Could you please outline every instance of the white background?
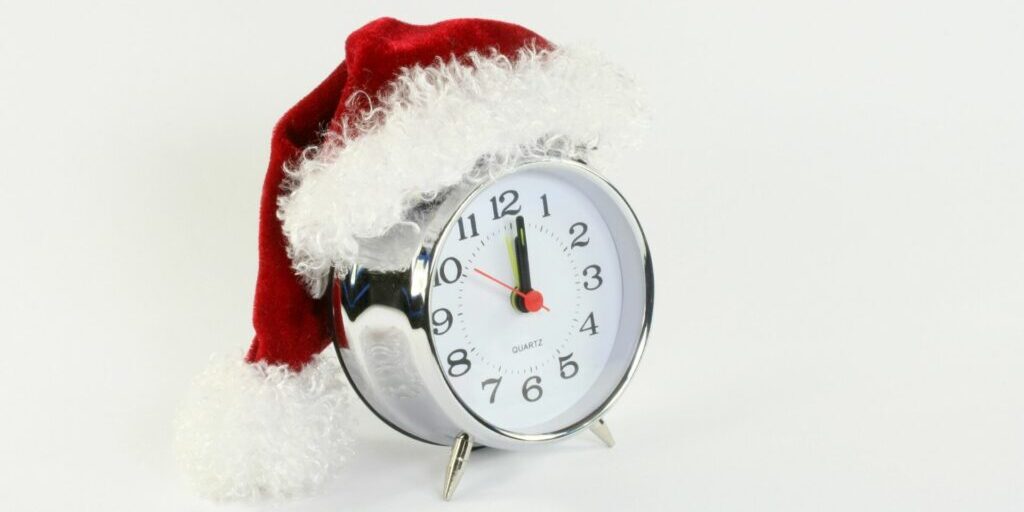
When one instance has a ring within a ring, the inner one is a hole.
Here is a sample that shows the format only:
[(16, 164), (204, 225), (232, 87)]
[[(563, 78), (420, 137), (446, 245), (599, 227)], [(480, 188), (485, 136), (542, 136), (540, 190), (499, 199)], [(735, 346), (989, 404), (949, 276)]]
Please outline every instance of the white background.
[(378, 15), (424, 23), (454, 16), (486, 16), (522, 23), (557, 42), (589, 42), (632, 70), (648, 91), (655, 123), (645, 151), (629, 171), (610, 176), (632, 201), (649, 234), (657, 276), (657, 303), (649, 351), (634, 385), (608, 419), (620, 444), (610, 451), (584, 436), (540, 453), (476, 453), (454, 503), (441, 506), (438, 494), (447, 451), (405, 440), (356, 406), (363, 442), (338, 481), (321, 496), (277, 505), (282, 510), (1013, 510), (1024, 507), (1024, 6), (1018, 1), (762, 1), (596, 2), (409, 2), (233, 3), (191, 1), (58, 4), (0, 1), (0, 389), (0, 508), (7, 510), (266, 510), (268, 506), (216, 506), (192, 495), (175, 472), (170, 443), (174, 407), (211, 352), (241, 351), (251, 337), (249, 318), (256, 267), (257, 206), (273, 123), (342, 59), (344, 36)]

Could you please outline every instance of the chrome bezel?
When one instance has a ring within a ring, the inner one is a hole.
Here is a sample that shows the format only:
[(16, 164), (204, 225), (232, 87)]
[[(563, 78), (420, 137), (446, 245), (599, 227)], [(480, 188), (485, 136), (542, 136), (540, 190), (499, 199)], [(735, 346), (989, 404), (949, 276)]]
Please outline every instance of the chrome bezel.
[[(436, 350), (428, 319), (423, 322), (424, 312), (429, 311), (431, 281), (435, 271), (433, 257), (436, 249), (443, 246), (457, 219), (478, 194), (500, 177), (454, 188), (430, 206), (430, 211), (419, 214), (422, 237), (414, 258), (406, 271), (387, 274), (368, 272), (367, 286), (382, 288), (386, 280), (392, 288), (395, 281), (408, 283), (407, 307), (402, 321), (388, 312), (377, 324), (380, 328), (398, 328), (407, 342), (398, 348), (400, 365), (409, 365), (409, 386), (422, 386), (429, 398), (387, 398), (368, 382), (373, 379), (364, 359), (347, 352), (335, 336), (335, 346), (347, 376), (360, 397), (375, 414), (393, 428), (415, 439), (436, 444), (449, 444), (461, 431), (470, 434), (479, 445), (513, 449), (532, 446), (567, 438), (587, 428), (607, 412), (622, 395), (635, 374), (645, 349), (652, 317), (654, 290), (652, 262), (645, 235), (630, 205), (615, 187), (579, 161), (551, 160), (534, 161), (517, 167), (514, 171), (567, 166), (607, 193), (633, 231), (634, 250), (640, 257), (643, 270), (643, 310), (634, 353), (622, 377), (599, 407), (567, 427), (541, 434), (527, 434), (506, 430), (491, 424), (477, 415), (462, 401), (443, 374), (443, 362)], [(335, 298), (332, 308), (339, 327), (345, 329), (348, 337), (357, 337), (353, 324), (358, 318), (350, 304)], [(335, 275), (335, 283), (357, 280), (358, 268), (343, 276)], [(415, 421), (420, 416), (431, 428), (419, 428)], [(372, 304), (398, 309), (393, 302)], [(417, 315), (410, 309), (414, 304), (419, 306)]]

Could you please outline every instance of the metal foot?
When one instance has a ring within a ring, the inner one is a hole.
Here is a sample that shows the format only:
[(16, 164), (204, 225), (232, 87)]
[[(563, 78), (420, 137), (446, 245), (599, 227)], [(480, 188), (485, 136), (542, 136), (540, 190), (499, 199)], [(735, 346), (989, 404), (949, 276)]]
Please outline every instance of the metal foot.
[(604, 419), (602, 418), (591, 424), (590, 429), (609, 449), (615, 445), (615, 441)]
[(443, 500), (449, 501), (461, 479), (465, 465), (472, 450), (473, 440), (467, 433), (461, 433), (455, 439), (451, 451), (451, 456), (446, 471), (443, 489)]

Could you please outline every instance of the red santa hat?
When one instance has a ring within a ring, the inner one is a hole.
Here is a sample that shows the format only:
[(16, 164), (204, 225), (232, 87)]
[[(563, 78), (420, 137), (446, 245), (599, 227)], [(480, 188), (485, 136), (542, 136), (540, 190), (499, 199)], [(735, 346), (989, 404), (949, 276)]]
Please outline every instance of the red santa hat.
[(380, 270), (399, 270), (410, 263), (407, 258), (359, 260), (360, 244), (387, 234), (404, 223), (415, 205), (464, 180), (480, 180), (512, 170), (518, 163), (541, 156), (585, 160), (598, 170), (615, 168), (614, 158), (635, 141), (643, 116), (631, 80), (592, 51), (556, 46), (521, 26), (489, 20), (457, 19), (420, 27), (384, 17), (349, 35), (344, 62), (307, 96), (285, 114), (276, 126), (260, 204), (259, 263), (254, 309), (255, 338), (244, 358), (216, 360), (195, 382), (177, 421), (176, 442), (179, 458), (192, 483), (206, 496), (229, 499), (288, 496), (310, 491), (336, 473), (349, 450), (346, 381), (333, 353), (322, 353), (332, 338), (329, 304), (324, 295), (331, 268), (348, 269), (355, 263)]

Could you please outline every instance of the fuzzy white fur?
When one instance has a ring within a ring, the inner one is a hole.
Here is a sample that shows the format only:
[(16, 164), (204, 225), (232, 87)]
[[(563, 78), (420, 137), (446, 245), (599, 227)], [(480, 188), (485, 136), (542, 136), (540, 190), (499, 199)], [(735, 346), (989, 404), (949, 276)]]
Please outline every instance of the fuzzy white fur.
[(605, 172), (615, 167), (614, 157), (635, 144), (646, 119), (634, 85), (628, 77), (593, 52), (575, 49), (540, 50), (526, 47), (510, 59), (495, 52), (470, 54), (467, 60), (437, 60), (432, 66), (406, 68), (379, 97), (353, 95), (353, 106), (370, 104), (361, 116), (344, 121), (341, 132), (329, 134), (320, 147), (307, 149), (300, 160), (287, 169), (290, 175), (285, 192), (279, 199), (279, 212), (294, 268), (315, 297), (323, 293), (329, 268), (349, 269), (358, 256), (360, 239), (380, 236), (404, 220), (411, 207), (464, 180), (476, 181), (506, 172), (521, 162), (545, 156), (582, 160)]
[(348, 393), (344, 375), (336, 358), (330, 353), (323, 353), (297, 373), (284, 366), (246, 363), (240, 356), (214, 358), (208, 368), (196, 378), (176, 421), (175, 446), (179, 462), (191, 482), (202, 495), (218, 500), (252, 500), (260, 498), (278, 498), (304, 494), (313, 490), (335, 474), (349, 452)]

